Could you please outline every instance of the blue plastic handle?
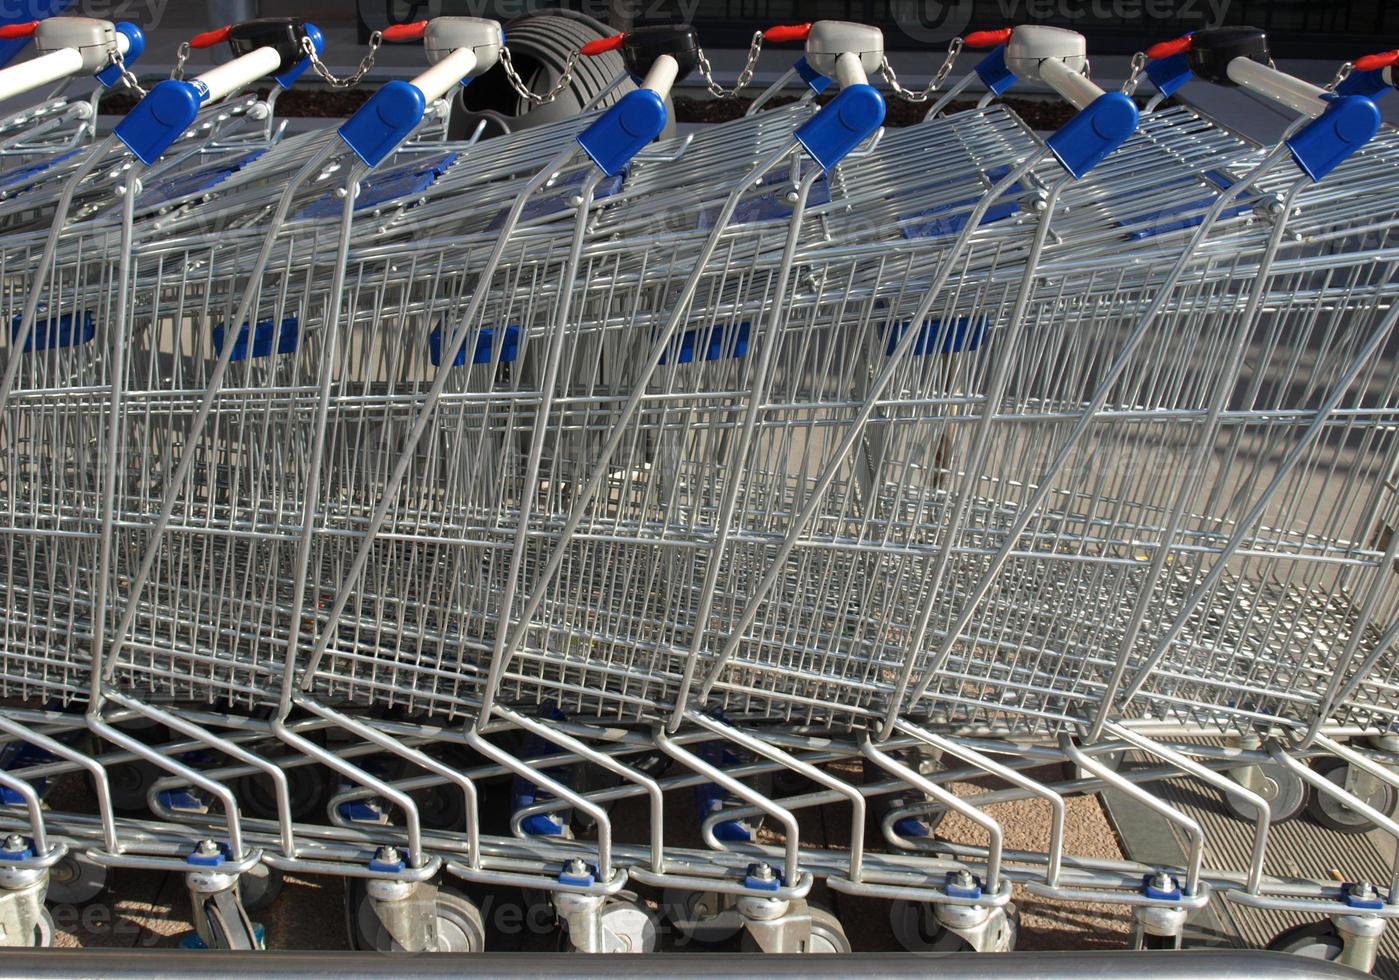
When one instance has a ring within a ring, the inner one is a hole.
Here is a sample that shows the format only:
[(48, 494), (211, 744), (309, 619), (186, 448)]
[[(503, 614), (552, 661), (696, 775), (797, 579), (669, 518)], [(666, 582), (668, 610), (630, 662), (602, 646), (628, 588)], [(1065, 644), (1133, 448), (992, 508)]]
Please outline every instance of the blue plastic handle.
[(884, 123), (886, 108), (884, 99), (876, 89), (866, 84), (855, 84), (845, 88), (829, 103), (796, 131), (796, 138), (825, 170), (830, 170), (867, 139)]
[(1381, 123), (1380, 111), (1372, 100), (1362, 95), (1328, 96), (1329, 106), (1323, 114), (1287, 140), (1287, 144), (1297, 164), (1315, 181), (1320, 181), (1378, 134)]
[(1066, 170), (1076, 178), (1082, 178), (1135, 132), (1139, 121), (1139, 111), (1134, 101), (1122, 92), (1110, 92), (1102, 94), (1046, 140), (1046, 144)]
[(660, 136), (667, 122), (667, 110), (660, 95), (646, 88), (639, 88), (628, 93), (582, 133), (577, 138), (581, 147), (607, 176), (615, 176), (623, 171), (635, 155)]

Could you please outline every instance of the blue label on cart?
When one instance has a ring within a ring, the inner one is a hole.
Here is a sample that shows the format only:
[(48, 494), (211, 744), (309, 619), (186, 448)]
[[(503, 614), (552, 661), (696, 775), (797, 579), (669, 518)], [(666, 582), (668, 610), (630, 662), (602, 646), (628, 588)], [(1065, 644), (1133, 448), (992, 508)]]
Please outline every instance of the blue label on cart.
[[(92, 313), (88, 311), (81, 314), (80, 319), (71, 314), (63, 314), (57, 318), (37, 319), (22, 346), (22, 353), (73, 347), (91, 342), (95, 335), (95, 321)], [(23, 326), (22, 314), (12, 318), (12, 342), (18, 342)]]
[[(972, 209), (984, 199), (982, 194), (939, 205), (900, 218), (901, 232), (906, 239), (945, 237), (958, 234), (970, 219)], [(1003, 200), (989, 206), (980, 224), (987, 225), (1007, 218), (1021, 211), (1021, 204), (1012, 200)], [(989, 169), (984, 176), (994, 186), (1010, 174), (1010, 168), (1003, 166)], [(1005, 195), (1019, 195), (1026, 192), (1025, 186), (1018, 182), (1005, 191)], [(943, 182), (932, 186), (950, 186), (951, 182)]]
[[(794, 181), (791, 172), (773, 173), (765, 175), (754, 188), (773, 188), (767, 192), (746, 198), (737, 204), (730, 220), (731, 225), (790, 219), (795, 207), (795, 185), (807, 176), (811, 164), (807, 163)], [(812, 183), (806, 204), (808, 209), (830, 204), (832, 199), (830, 185), (824, 174)], [(697, 229), (711, 230), (723, 211), (722, 204), (700, 209), (697, 216)]]
[[(282, 319), (280, 326), (272, 320), (259, 322), (251, 334), (247, 325), (243, 325), (235, 339), (230, 361), (234, 362), (280, 354), (289, 354), (297, 351), (299, 344), (299, 322), (297, 317), (292, 316)], [(213, 331), (214, 350), (217, 354), (222, 355), (226, 332), (225, 326), (219, 325)]]
[(736, 324), (716, 325), (706, 329), (687, 330), (680, 338), (672, 340), (663, 353), (659, 362), (662, 366), (672, 361), (678, 364), (692, 363), (698, 360), (709, 362), (732, 358), (742, 358), (748, 353), (749, 343), (750, 323), (746, 321)]
[[(372, 175), (361, 182), (354, 208), (356, 212), (414, 198), (423, 193), (454, 165), (458, 157), (456, 153), (450, 152), (389, 169)], [(334, 218), (341, 213), (343, 206), (342, 199), (333, 193), (327, 193), (304, 207), (294, 216), (297, 220)]]
[[(933, 353), (952, 354), (978, 350), (986, 334), (987, 320), (986, 316), (968, 317), (962, 316), (947, 323), (937, 318), (931, 318), (923, 323), (913, 344), (912, 356), (922, 356)], [(910, 328), (910, 322), (899, 322), (885, 328), (886, 339), (885, 354), (891, 357)]]
[[(522, 223), (568, 213), (574, 209), (573, 201), (578, 197), (578, 191), (588, 174), (588, 168), (581, 168), (561, 177), (549, 186), (548, 192), (530, 198), (522, 207), (519, 220)], [(594, 203), (612, 197), (621, 191), (625, 183), (626, 172), (602, 177), (595, 186), (593, 196)], [(497, 213), (489, 225), (489, 230), (498, 230), (506, 224), (511, 208), (504, 208)]]
[[(470, 363), (474, 365), (487, 365), (497, 360), (501, 363), (512, 363), (518, 358), (521, 329), (519, 325), (508, 325), (502, 338), (498, 340), (498, 331), (493, 328), (485, 328), (479, 331)], [(429, 340), (431, 362), (435, 367), (442, 364), (444, 339), (442, 329), (439, 325), (431, 334)], [(469, 338), (457, 353), (452, 363), (453, 368), (467, 365), (467, 349), (470, 345)]]
[[(14, 185), (23, 185), (25, 181), (42, 174), (46, 171), (82, 153), (88, 152), (88, 148), (84, 147), (64, 153), (41, 162), (18, 168), (11, 172), (0, 175), (0, 186), (7, 187)], [(26, 188), (22, 187), (12, 187), (15, 192)]]
[[(1204, 197), (1174, 206), (1121, 219), (1116, 223), (1129, 230), (1129, 240), (1137, 241), (1163, 234), (1195, 227), (1202, 223), (1206, 212), (1217, 200), (1212, 197)], [(1251, 213), (1255, 205), (1247, 192), (1241, 192), (1235, 200), (1248, 202), (1226, 208), (1220, 213), (1221, 220)], [(1226, 172), (1216, 170), (1203, 173), (1200, 177), (1227, 191), (1236, 182)], [(1162, 188), (1193, 183), (1197, 178), (1187, 177), (1157, 185)]]
[(185, 197), (201, 194), (215, 187), (262, 156), (266, 150), (256, 150), (234, 160), (222, 162), (212, 166), (197, 169), (145, 187), (138, 199), (138, 207), (156, 207)]

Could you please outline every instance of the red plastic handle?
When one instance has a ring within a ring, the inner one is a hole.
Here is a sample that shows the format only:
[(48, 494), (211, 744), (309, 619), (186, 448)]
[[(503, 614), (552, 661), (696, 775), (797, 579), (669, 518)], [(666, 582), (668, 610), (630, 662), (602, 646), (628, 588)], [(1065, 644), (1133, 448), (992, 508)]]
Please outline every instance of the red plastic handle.
[(973, 32), (964, 38), (963, 43), (965, 47), (976, 49), (992, 48), (1008, 43), (1013, 33), (1013, 28), (1004, 28), (1004, 29)]
[(1399, 65), (1399, 50), (1395, 50), (1378, 54), (1369, 55), (1358, 58), (1354, 61), (1355, 69), (1361, 71), (1371, 71)]
[(197, 49), (205, 49), (213, 47), (228, 40), (231, 33), (231, 26), (225, 26), (218, 29), (202, 33), (194, 37), (190, 42), (191, 47)]
[(591, 57), (600, 55), (608, 52), (620, 50), (623, 46), (626, 38), (626, 34), (618, 34), (610, 37), (595, 40), (587, 43), (580, 48), (580, 53), (585, 56)]
[(412, 23), (391, 25), (384, 29), (382, 33), (383, 40), (391, 42), (400, 42), (418, 40), (425, 36), (430, 21), (425, 20)]
[(786, 43), (808, 40), (812, 27), (811, 23), (794, 25), (783, 25), (775, 26), (764, 31), (763, 36), (765, 41), (776, 43)]
[(0, 39), (6, 40), (33, 37), (39, 24), (38, 20), (33, 22), (0, 26)]
[(1148, 48), (1146, 53), (1150, 59), (1155, 60), (1173, 57), (1188, 52), (1192, 49), (1193, 39), (1190, 35), (1168, 41), (1158, 43)]

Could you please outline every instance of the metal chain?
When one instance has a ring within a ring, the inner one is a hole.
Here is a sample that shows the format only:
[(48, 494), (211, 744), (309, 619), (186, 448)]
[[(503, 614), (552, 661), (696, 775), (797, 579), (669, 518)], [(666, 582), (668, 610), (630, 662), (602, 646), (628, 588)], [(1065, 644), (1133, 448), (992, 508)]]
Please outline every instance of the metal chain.
[(963, 39), (953, 38), (944, 61), (935, 76), (921, 92), (902, 88), (892, 65), (889, 61), (887, 55), (883, 56), (880, 65), (880, 73), (894, 93), (905, 100), (914, 103), (924, 103), (939, 89), (950, 73), (963, 48)]
[(702, 48), (697, 48), (698, 69), (712, 97), (719, 99), (735, 98), (751, 83), (763, 46), (764, 36), (762, 31), (755, 31), (751, 41), (745, 66), (738, 76), (733, 89), (726, 89), (715, 80), (711, 65)]
[(1336, 75), (1326, 87), (1326, 92), (1335, 92), (1343, 82), (1347, 80), (1355, 70), (1355, 66), (1353, 62), (1345, 62), (1338, 70)]
[(541, 94), (533, 92), (524, 82), (513, 65), (513, 61), (509, 48), (501, 46), (499, 59), (508, 80), (518, 95), (534, 106), (540, 106), (551, 103), (569, 86), (580, 55), (579, 49), (570, 51), (560, 77), (548, 92)]
[(1130, 97), (1135, 95), (1140, 83), (1140, 79), (1148, 63), (1148, 56), (1142, 52), (1138, 52), (1132, 57), (1130, 75), (1124, 83), (1122, 89), (1122, 93)]
[(119, 68), (121, 80), (128, 90), (132, 91), (139, 98), (144, 98), (147, 94), (146, 90), (140, 85), (137, 78), (124, 61), (124, 57), (119, 50), (113, 50), (113, 65)]
[(171, 80), (182, 80), (184, 77), (184, 67), (191, 53), (191, 46), (189, 42), (182, 42), (177, 50), (176, 62), (170, 76)]
[(333, 88), (346, 89), (355, 87), (373, 67), (378, 51), (383, 40), (382, 31), (375, 31), (370, 35), (368, 52), (361, 61), (354, 74), (343, 78), (335, 76), (321, 60), (310, 35), (302, 37), (302, 48), (309, 60), (311, 67), (317, 75)]

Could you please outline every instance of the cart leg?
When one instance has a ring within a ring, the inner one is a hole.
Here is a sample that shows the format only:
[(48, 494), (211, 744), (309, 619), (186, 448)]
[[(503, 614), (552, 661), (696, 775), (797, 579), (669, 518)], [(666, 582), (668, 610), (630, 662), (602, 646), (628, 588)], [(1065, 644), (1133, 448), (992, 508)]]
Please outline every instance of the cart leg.
[(1343, 948), (1336, 962), (1367, 974), (1372, 972), (1376, 962), (1378, 946), (1385, 929), (1386, 919), (1374, 916), (1339, 915), (1333, 917), (1333, 921), (1343, 940)]
[(193, 945), (209, 949), (254, 950), (261, 948), (262, 944), (258, 929), (251, 921), (238, 896), (238, 875), (211, 869), (186, 873), (186, 884), (190, 894), (193, 924), (198, 942)]

